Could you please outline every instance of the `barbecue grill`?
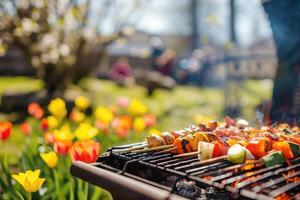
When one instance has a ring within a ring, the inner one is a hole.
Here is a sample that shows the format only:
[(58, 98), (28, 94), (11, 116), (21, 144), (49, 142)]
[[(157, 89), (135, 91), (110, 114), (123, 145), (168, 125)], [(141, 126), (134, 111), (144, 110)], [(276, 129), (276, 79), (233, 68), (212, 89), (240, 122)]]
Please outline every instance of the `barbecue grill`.
[(88, 182), (109, 190), (111, 192), (114, 199), (210, 199), (262, 199), (266, 200), (277, 199), (300, 199), (300, 158), (293, 159), (284, 164), (280, 164), (270, 167), (265, 167), (258, 163), (254, 164), (250, 163), (234, 165), (226, 160), (200, 165), (197, 156), (181, 158), (176, 158), (170, 153), (162, 153), (159, 151), (154, 151), (143, 153), (122, 153), (122, 150), (133, 147), (145, 144), (146, 143), (136, 143), (134, 144), (113, 147), (99, 157), (96, 163), (88, 164), (80, 162), (75, 162), (71, 168), (71, 173), (75, 176)]

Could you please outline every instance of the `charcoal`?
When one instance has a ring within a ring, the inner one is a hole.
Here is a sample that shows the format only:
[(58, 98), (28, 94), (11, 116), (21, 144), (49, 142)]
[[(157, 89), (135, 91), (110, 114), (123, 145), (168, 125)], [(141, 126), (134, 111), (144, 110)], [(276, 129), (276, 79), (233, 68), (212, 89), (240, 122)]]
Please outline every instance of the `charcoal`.
[(197, 186), (193, 182), (181, 181), (183, 182), (178, 182), (176, 185), (177, 193), (180, 195), (190, 199), (195, 199), (200, 195), (200, 191), (199, 191)]

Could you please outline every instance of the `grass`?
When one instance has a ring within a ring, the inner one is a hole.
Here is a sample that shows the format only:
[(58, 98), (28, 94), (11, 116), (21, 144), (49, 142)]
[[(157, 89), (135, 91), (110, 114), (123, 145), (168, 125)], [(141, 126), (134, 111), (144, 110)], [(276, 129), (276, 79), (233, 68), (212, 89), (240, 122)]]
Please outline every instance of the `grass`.
[(30, 78), (28, 77), (19, 76), (17, 77), (0, 77), (0, 95), (1, 95), (7, 92), (17, 92), (21, 93), (26, 92), (31, 92), (41, 90), (43, 87), (43, 83), (41, 80), (37, 79)]
[[(195, 116), (199, 114), (213, 118), (219, 119), (223, 116), (224, 102), (224, 92), (222, 88), (201, 87), (189, 86), (178, 86), (172, 90), (167, 90), (159, 89), (155, 90), (152, 96), (148, 97), (145, 88), (134, 86), (130, 88), (123, 88), (110, 81), (94, 79), (84, 79), (80, 84), (80, 87), (83, 88), (83, 91), (91, 97), (97, 105), (108, 105), (119, 97), (124, 95), (133, 98), (137, 98), (145, 102), (154, 114), (160, 118), (157, 127), (162, 130), (178, 129), (188, 125), (194, 122)], [(246, 80), (240, 85), (235, 85), (239, 93), (238, 100), (242, 108), (241, 117), (252, 120), (255, 115), (256, 107), (264, 101), (271, 99), (272, 85), (272, 81), (268, 80)], [(233, 94), (225, 94), (229, 96)]]

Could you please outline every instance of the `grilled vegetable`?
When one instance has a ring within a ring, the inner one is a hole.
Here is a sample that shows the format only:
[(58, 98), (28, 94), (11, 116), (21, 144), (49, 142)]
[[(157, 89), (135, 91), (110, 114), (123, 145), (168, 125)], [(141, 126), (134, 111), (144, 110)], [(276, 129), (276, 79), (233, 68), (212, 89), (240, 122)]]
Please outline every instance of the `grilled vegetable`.
[(197, 137), (198, 142), (199, 141), (209, 142), (210, 141), (209, 138), (206, 133), (202, 132), (198, 132), (193, 135), (196, 139)]
[(198, 149), (198, 156), (199, 160), (206, 160), (212, 158), (213, 158), (214, 148), (215, 145), (210, 143), (204, 142), (199, 142)]
[(218, 122), (216, 120), (212, 120), (207, 123), (207, 127), (212, 131), (218, 127)]
[(281, 151), (276, 151), (274, 152), (269, 154), (263, 157), (262, 156), (262, 160), (264, 164), (266, 167), (270, 167), (275, 165), (284, 163), (285, 161), (284, 157)]
[(266, 139), (254, 139), (250, 141), (246, 147), (255, 157), (257, 159), (258, 159), (266, 155), (270, 148), (270, 144), (268, 140), (268, 139), (264, 138)]
[(173, 144), (176, 148), (176, 149), (174, 153), (176, 153), (183, 154), (184, 152), (183, 148), (182, 143), (183, 138), (178, 137), (180, 138), (176, 138)]
[(249, 122), (243, 119), (239, 119), (236, 124), (238, 128), (245, 128), (249, 126)]
[(198, 149), (198, 143), (202, 140), (198, 140), (201, 139), (194, 136), (196, 135), (194, 135), (187, 136), (189, 139), (190, 144), (189, 142), (189, 144), (192, 150), (193, 151), (197, 151)]
[(288, 160), (293, 158), (294, 156), (290, 146), (288, 142), (284, 141), (280, 141), (282, 142), (278, 142), (272, 145), (272, 149), (274, 150), (281, 151), (284, 156), (285, 159)]
[(214, 147), (213, 156), (214, 158), (217, 157), (225, 155), (227, 155), (229, 147), (229, 146), (221, 142), (218, 141), (214, 143)]
[(148, 147), (150, 148), (153, 147), (162, 146), (166, 144), (164, 139), (158, 135), (152, 134), (153, 135), (149, 135), (147, 138)]
[(193, 137), (192, 135), (188, 135), (184, 137), (183, 138), (181, 141), (183, 150), (185, 151), (183, 152), (189, 153), (187, 152), (192, 152), (193, 150), (192, 143), (193, 145)]
[(294, 157), (298, 157), (300, 154), (300, 148), (298, 144), (297, 143), (288, 141), (288, 143), (292, 152)]
[(233, 139), (227, 139), (226, 142), (229, 146), (234, 146), (232, 145), (238, 144), (238, 141)]
[(235, 144), (229, 148), (227, 156), (227, 160), (235, 164), (240, 164), (245, 163), (246, 160), (252, 160), (256, 158), (244, 147), (238, 144)]

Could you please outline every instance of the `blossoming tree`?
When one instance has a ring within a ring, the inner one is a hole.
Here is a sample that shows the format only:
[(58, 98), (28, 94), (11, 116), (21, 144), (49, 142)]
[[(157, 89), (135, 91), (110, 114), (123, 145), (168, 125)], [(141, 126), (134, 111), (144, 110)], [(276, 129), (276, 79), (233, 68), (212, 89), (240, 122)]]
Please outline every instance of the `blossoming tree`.
[[(24, 52), (27, 62), (37, 69), (37, 76), (44, 80), (47, 91), (50, 96), (59, 94), (64, 91), (68, 83), (74, 83), (90, 73), (103, 57), (107, 45), (118, 38), (124, 36), (128, 29), (124, 29), (125, 25), (132, 25), (132, 16), (145, 5), (146, 1), (116, 1), (105, 0), (101, 1), (89, 0), (83, 0), (81, 1), (73, 0), (0, 0), (0, 55), (4, 53), (9, 45), (12, 44), (18, 47)], [(107, 25), (108, 19), (110, 28), (109, 34), (103, 34), (103, 29), (105, 22)]]

